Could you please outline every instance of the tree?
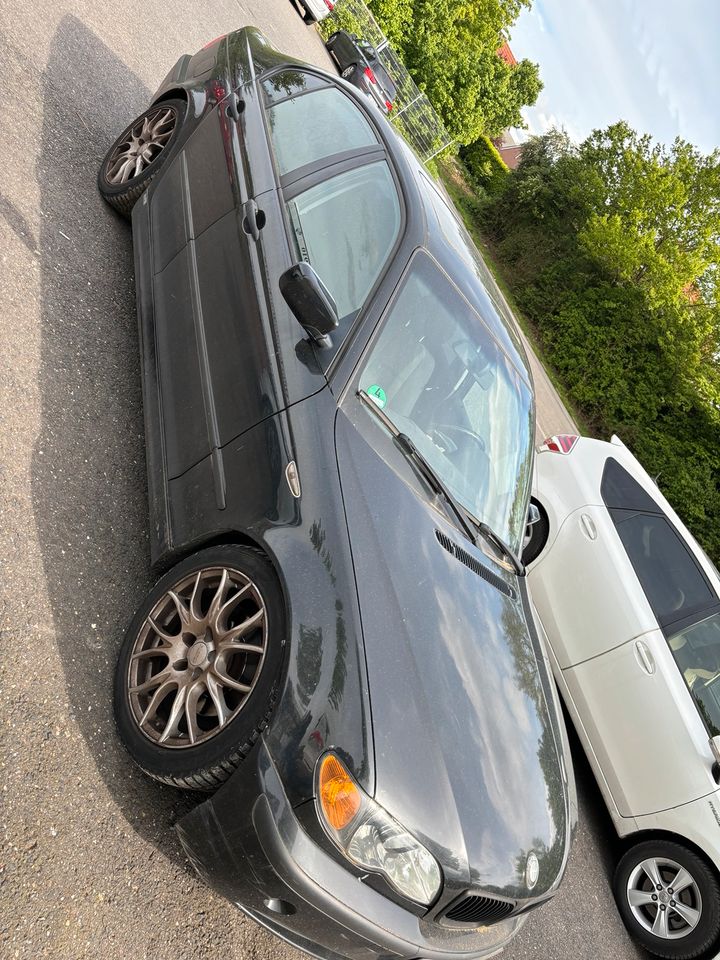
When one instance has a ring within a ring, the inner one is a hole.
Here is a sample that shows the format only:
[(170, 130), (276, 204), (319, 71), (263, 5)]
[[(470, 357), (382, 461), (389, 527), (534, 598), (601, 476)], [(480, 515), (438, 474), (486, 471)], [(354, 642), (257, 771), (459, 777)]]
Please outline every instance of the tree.
[(482, 135), (497, 136), (508, 126), (524, 126), (520, 111), (523, 106), (535, 103), (542, 86), (537, 65), (525, 60), (512, 67), (497, 55), (504, 33), (515, 21), (523, 8), (529, 8), (532, 0), (473, 0), (466, 2), (451, 0), (374, 0), (373, 8), (381, 24), (399, 50), (413, 78), (440, 114), (451, 135), (462, 144), (470, 143)]
[(605, 437), (618, 431), (653, 476), (659, 474), (661, 488), (710, 554), (720, 561), (720, 308), (718, 304), (718, 263), (720, 259), (720, 150), (704, 156), (692, 145), (678, 138), (669, 148), (638, 134), (622, 122), (593, 133), (578, 147), (558, 130), (530, 140), (502, 195), (488, 203), (486, 222), (518, 300), (538, 332), (550, 360), (591, 431)]

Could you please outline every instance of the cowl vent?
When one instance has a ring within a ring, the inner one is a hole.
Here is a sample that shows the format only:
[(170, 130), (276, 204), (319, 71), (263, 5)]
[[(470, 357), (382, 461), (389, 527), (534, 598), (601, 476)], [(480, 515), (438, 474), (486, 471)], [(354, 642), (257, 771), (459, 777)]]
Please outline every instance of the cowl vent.
[(438, 541), (443, 548), (479, 576), (495, 587), (500, 592), (514, 600), (518, 597), (516, 591), (501, 578), (495, 574), (463, 549), (444, 533), (436, 529), (435, 534)]

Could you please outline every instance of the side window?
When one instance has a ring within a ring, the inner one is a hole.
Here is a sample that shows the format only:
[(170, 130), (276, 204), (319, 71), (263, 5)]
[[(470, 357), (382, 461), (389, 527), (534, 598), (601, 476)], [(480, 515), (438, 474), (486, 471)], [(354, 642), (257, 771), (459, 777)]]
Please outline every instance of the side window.
[(355, 314), (361, 307), (386, 264), (399, 233), (401, 222), (401, 211), (398, 193), (387, 163), (379, 161), (349, 170), (321, 182), (300, 193), (288, 201), (288, 213), (299, 257), (310, 262), (335, 300), (341, 320)]
[[(346, 151), (378, 146), (378, 139), (369, 122), (355, 103), (338, 89), (331, 85), (289, 97), (272, 104), (268, 110), (269, 128), (280, 175)], [(272, 77), (265, 84), (271, 83), (276, 78)]]
[(668, 638), (668, 642), (672, 653), (711, 736), (720, 735), (720, 614), (717, 613), (684, 629)]
[(650, 604), (661, 626), (675, 622), (717, 602), (717, 598), (694, 559), (664, 516), (611, 510), (617, 530)]

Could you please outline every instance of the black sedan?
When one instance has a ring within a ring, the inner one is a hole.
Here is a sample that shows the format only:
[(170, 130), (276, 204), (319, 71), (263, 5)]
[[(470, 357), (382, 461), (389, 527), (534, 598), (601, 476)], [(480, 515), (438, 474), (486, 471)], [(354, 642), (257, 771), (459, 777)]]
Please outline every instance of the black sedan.
[(525, 531), (532, 461), (533, 397), (524, 353), (482, 284), (483, 267), (465, 233), (420, 164), (366, 99), (342, 80), (278, 54), (258, 31), (246, 27), (175, 64), (147, 109), (115, 142), (100, 168), (99, 188), (109, 202), (132, 218), (146, 424), (152, 562), (166, 571), (130, 622), (116, 671), (115, 706), (119, 732), (132, 757), (150, 776), (177, 787), (216, 792), (177, 825), (186, 851), (202, 876), (248, 914), (298, 947), (326, 958), (483, 956), (500, 948), (520, 926), (527, 911), (554, 895), (565, 869), (573, 823), (572, 774), (554, 688), (532, 619), (519, 553)]
[(364, 93), (373, 98), (382, 111), (387, 114), (392, 110), (397, 91), (396, 86), (382, 62), (375, 47), (366, 41), (344, 30), (340, 30), (332, 34), (326, 42), (326, 47), (337, 65), (342, 77), (355, 85)]

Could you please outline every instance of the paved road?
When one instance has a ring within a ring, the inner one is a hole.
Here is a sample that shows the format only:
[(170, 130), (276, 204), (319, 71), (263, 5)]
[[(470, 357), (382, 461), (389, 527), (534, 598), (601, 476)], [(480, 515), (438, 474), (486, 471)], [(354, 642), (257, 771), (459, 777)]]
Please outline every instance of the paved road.
[[(139, 111), (176, 57), (237, 26), (256, 22), (282, 50), (327, 66), (329, 61), (315, 32), (305, 27), (287, 0), (191, 2), (150, 0), (0, 1), (0, 358), (0, 749), (1, 753), (0, 956), (11, 958), (198, 960), (202, 958), (299, 958), (200, 884), (185, 863), (170, 826), (189, 802), (176, 792), (151, 784), (133, 768), (117, 743), (110, 714), (111, 675), (124, 624), (149, 583), (144, 453), (130, 232), (95, 193), (96, 166), (116, 133)], [(506, 955), (511, 958), (614, 960), (639, 956), (628, 942), (612, 906), (608, 887), (612, 834), (585, 770), (581, 765), (581, 825), (567, 882), (553, 905), (533, 917)], [(546, 432), (565, 425), (556, 423), (541, 398), (540, 418)]]

